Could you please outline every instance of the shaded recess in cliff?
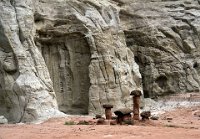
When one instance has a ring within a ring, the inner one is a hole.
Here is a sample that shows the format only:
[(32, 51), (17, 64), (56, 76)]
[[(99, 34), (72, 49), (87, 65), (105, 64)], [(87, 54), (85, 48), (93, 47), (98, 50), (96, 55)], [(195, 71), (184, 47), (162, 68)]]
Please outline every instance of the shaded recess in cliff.
[[(90, 63), (90, 50), (87, 42), (84, 36), (80, 33), (72, 33), (67, 35), (55, 36), (49, 39), (48, 40), (47, 34), (48, 31), (44, 32), (38, 31), (39, 39), (41, 52), (48, 68), (51, 78), (53, 82), (53, 86), (56, 93), (59, 110), (66, 113), (71, 114), (88, 114), (89, 92), (90, 82), (89, 75), (89, 71), (88, 67)], [(56, 26), (60, 26), (57, 23)], [(49, 36), (53, 34), (48, 34)]]
[[(134, 60), (134, 56), (130, 49), (126, 45), (124, 33), (119, 26), (120, 21), (119, 18), (119, 10), (115, 3), (111, 3), (106, 0), (100, 1), (85, 0), (83, 1), (75, 0), (72, 1), (66, 1), (66, 3), (60, 3), (58, 2), (56, 6), (50, 3), (42, 3), (35, 14), (36, 35), (35, 40), (36, 44), (41, 51), (45, 60), (51, 76), (59, 105), (59, 109), (67, 113), (86, 113), (86, 107), (90, 115), (91, 114), (102, 114), (103, 112), (102, 105), (106, 103), (111, 103), (114, 105), (114, 109), (122, 107), (131, 107), (130, 91), (137, 88), (141, 90), (141, 76), (139, 72), (138, 67)], [(54, 9), (53, 11), (49, 11), (50, 7)], [(75, 98), (80, 98), (76, 102)], [(86, 106), (88, 102), (89, 107)]]

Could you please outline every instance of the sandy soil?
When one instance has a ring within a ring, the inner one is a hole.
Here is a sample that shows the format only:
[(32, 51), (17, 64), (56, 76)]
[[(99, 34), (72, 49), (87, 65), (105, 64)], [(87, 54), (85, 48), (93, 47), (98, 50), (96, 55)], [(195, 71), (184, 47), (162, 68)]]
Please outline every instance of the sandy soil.
[(116, 138), (125, 139), (200, 139), (200, 106), (196, 107), (188, 108), (179, 108), (170, 112), (166, 112), (166, 113), (160, 116), (159, 120), (155, 121), (151, 120), (144, 122), (136, 122), (135, 125), (121, 125), (123, 126), (117, 125), (64, 125), (65, 121), (71, 121), (71, 120), (76, 122), (80, 120), (91, 120), (93, 117), (73, 116), (69, 116), (65, 118), (57, 118), (51, 119), (41, 124), (30, 124), (16, 125), (12, 124), (6, 125), (0, 125), (0, 139), (118, 139)]

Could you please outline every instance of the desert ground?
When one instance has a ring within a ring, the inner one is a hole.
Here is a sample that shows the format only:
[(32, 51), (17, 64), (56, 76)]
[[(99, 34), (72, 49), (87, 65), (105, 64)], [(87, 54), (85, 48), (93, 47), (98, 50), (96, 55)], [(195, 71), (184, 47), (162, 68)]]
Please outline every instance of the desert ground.
[(39, 124), (12, 124), (0, 125), (0, 139), (118, 139), (116, 138), (125, 139), (185, 139), (200, 139), (200, 106), (194, 106), (188, 108), (180, 107), (175, 109), (171, 111), (168, 111), (160, 115), (158, 120), (135, 121), (135, 125), (65, 125), (65, 122), (73, 121), (76, 122), (83, 120), (88, 121), (92, 121), (94, 117), (86, 116), (68, 116), (61, 118), (53, 118)]

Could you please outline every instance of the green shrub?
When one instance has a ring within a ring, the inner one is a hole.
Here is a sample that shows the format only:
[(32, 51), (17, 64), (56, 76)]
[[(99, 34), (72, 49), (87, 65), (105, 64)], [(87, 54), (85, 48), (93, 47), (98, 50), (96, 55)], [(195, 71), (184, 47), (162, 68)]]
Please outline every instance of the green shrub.
[(64, 125), (75, 125), (75, 122), (73, 121), (66, 121)]

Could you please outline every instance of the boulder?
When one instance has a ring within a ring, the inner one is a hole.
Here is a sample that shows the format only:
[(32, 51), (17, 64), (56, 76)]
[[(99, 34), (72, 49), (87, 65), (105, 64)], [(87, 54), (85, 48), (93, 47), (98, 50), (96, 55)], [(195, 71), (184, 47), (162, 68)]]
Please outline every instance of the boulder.
[(7, 124), (8, 122), (8, 121), (4, 116), (0, 116), (0, 124)]

